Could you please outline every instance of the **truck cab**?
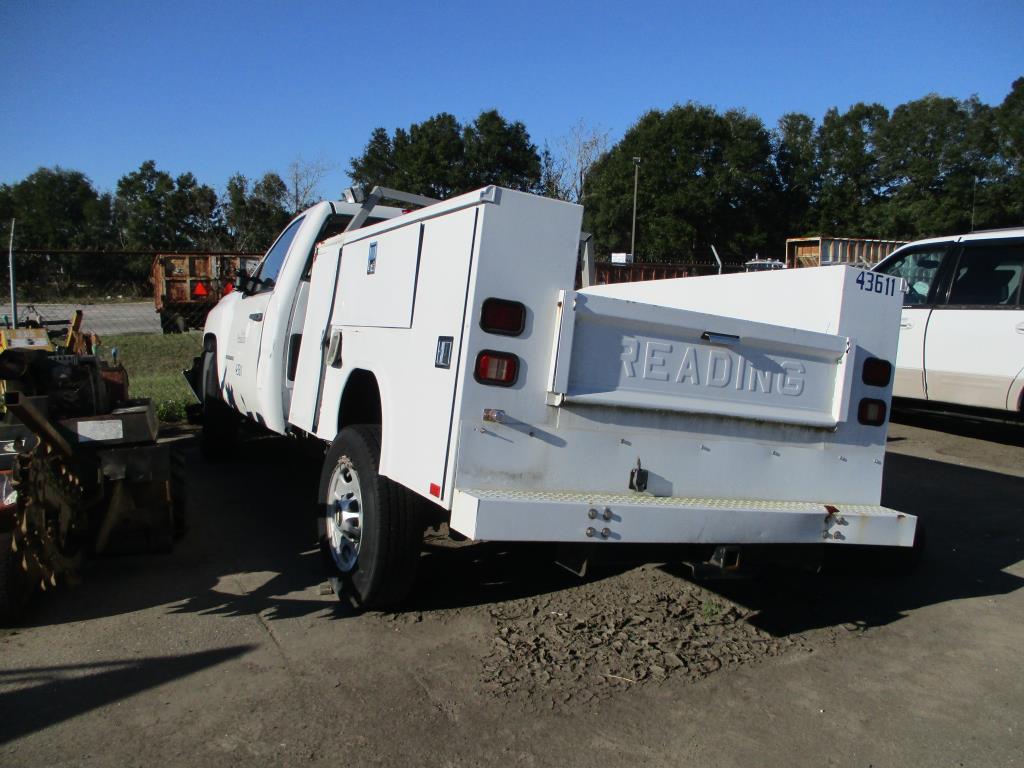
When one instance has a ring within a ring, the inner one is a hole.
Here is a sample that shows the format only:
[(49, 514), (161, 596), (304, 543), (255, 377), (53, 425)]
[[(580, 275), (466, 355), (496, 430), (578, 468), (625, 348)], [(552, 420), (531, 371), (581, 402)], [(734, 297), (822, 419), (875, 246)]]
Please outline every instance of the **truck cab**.
[[(284, 229), (251, 273), (242, 277), (236, 286), (208, 315), (204, 335), (216, 351), (217, 376), (226, 402), (242, 415), (281, 435), (287, 431), (287, 418), (294, 386), (295, 370), (302, 344), (311, 273), (317, 244), (344, 231), (361, 208), (358, 203), (325, 200), (296, 216)], [(398, 216), (402, 209), (378, 205), (366, 223), (371, 224)]]

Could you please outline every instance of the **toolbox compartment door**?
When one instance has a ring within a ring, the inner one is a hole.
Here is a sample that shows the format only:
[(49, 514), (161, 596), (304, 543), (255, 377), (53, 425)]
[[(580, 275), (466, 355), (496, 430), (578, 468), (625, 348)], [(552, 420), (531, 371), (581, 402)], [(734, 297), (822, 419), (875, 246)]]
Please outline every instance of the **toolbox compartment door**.
[(556, 405), (567, 402), (649, 410), (668, 410), (833, 429), (845, 417), (853, 367), (848, 364), (849, 350), (855, 346), (845, 337), (585, 293), (562, 292), (549, 387), (549, 402)]

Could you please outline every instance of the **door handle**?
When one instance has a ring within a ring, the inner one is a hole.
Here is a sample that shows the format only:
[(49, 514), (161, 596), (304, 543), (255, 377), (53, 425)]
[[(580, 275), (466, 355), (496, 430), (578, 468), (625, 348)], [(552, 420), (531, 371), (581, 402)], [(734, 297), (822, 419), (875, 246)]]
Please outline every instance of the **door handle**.
[(720, 333), (711, 331), (704, 331), (701, 335), (701, 339), (714, 344), (726, 346), (735, 345), (739, 343), (741, 339), (738, 335)]
[(260, 322), (263, 318), (263, 313), (253, 313), (249, 315), (249, 319), (253, 321)]
[(1023, 322), (1016, 324), (1015, 328), (1018, 333), (1024, 333), (1024, 322)]
[(908, 328), (908, 329), (913, 327), (913, 323), (910, 321), (902, 321), (901, 319), (900, 326), (902, 328)]

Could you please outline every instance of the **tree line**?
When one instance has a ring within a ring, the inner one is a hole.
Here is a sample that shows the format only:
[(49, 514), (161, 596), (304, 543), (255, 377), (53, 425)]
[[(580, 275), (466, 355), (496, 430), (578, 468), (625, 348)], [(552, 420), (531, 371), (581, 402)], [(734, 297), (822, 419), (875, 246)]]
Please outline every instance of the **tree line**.
[(375, 129), (362, 153), (350, 162), (350, 177), (364, 185), (380, 184), (440, 198), (493, 183), (585, 204), (584, 228), (593, 233), (599, 254), (631, 250), (634, 185), (636, 181), (636, 258), (647, 261), (682, 261), (707, 257), (712, 244), (724, 253), (782, 257), (786, 237), (821, 235), (907, 240), (1024, 223), (1024, 78), (1019, 78), (1000, 106), (988, 106), (973, 97), (965, 100), (931, 95), (899, 105), (891, 111), (879, 104), (856, 103), (844, 111), (829, 109), (820, 122), (802, 113), (786, 113), (772, 129), (744, 110), (723, 111), (693, 103), (647, 112), (611, 147), (606, 132), (578, 123), (554, 148), (537, 149), (521, 123), (508, 123), (495, 112), (483, 112), (474, 123), (464, 126), (446, 112), (406, 129)]
[[(580, 122), (552, 146), (537, 147), (524, 125), (489, 109), (465, 124), (446, 112), (392, 132), (378, 126), (348, 168), (353, 182), (369, 187), (377, 184), (442, 199), (492, 183), (585, 204), (585, 228), (594, 234), (599, 254), (630, 250), (634, 182), (637, 178), (636, 252), (641, 261), (682, 261), (704, 256), (712, 244), (724, 253), (780, 257), (787, 236), (820, 235), (909, 239), (1024, 223), (1024, 78), (1019, 78), (1000, 105), (929, 95), (889, 110), (880, 104), (856, 103), (844, 111), (829, 109), (820, 122), (805, 114), (787, 113), (771, 128), (753, 114), (690, 103), (645, 113), (612, 145), (606, 132)], [(0, 223), (17, 219), (16, 248), (104, 250), (264, 250), (293, 215), (315, 201), (326, 164), (294, 162), (283, 175), (271, 171), (256, 179), (234, 174), (220, 192), (187, 172), (174, 177), (149, 160), (119, 179), (113, 192), (100, 192), (81, 171), (42, 167), (17, 183), (0, 185)]]

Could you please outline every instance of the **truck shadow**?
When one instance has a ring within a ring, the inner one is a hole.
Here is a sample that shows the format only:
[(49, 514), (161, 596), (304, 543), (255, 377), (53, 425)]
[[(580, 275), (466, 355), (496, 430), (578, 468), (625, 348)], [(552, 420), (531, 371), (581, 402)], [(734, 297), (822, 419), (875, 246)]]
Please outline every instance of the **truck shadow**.
[(312, 550), (315, 529), (313, 511), (319, 471), (317, 463), (296, 449), (290, 440), (259, 439), (243, 443), (231, 462), (205, 463), (191, 438), (181, 443), (187, 462), (187, 531), (171, 553), (139, 553), (95, 558), (86, 565), (81, 583), (75, 588), (62, 588), (37, 596), (22, 621), (23, 626), (53, 625), (123, 614), (165, 604), (169, 612), (223, 615), (264, 614), (269, 618), (286, 618), (325, 610), (325, 602), (316, 592), (323, 576), (318, 555)]
[[(315, 542), (315, 497), (319, 473), (319, 458), (297, 451), (294, 440), (262, 439), (243, 444), (230, 464), (204, 464), (195, 448), (189, 448), (189, 531), (172, 554), (98, 558), (90, 566), (80, 588), (59, 591), (40, 602), (24, 622), (30, 625), (60, 624), (165, 605), (169, 613), (221, 616), (257, 615), (264, 621), (316, 615), (326, 619), (347, 619), (359, 612), (325, 591), (325, 576)], [(920, 569), (905, 580), (879, 580), (868, 557), (857, 571), (842, 578), (785, 571), (737, 581), (699, 581), (699, 585), (757, 612), (751, 622), (778, 637), (831, 625), (877, 626), (897, 620), (911, 609), (961, 598), (1007, 594), (1021, 587), (1024, 580), (1005, 571), (1024, 557), (1024, 478), (890, 453), (887, 458), (883, 492), (884, 504), (919, 516), (928, 527), (929, 545)], [(414, 593), (402, 611), (428, 611), (467, 607), (556, 592), (580, 584), (579, 578), (554, 565), (554, 548), (549, 545), (482, 543), (456, 545), (428, 537)], [(611, 577), (639, 563), (627, 562), (602, 567), (590, 580)], [(665, 565), (663, 570), (688, 579), (683, 566)]]
[(897, 423), (1000, 444), (1015, 446), (1024, 446), (1024, 422), (1002, 422), (972, 418), (968, 415), (951, 413), (933, 412), (894, 405), (892, 421)]
[(0, 670), (0, 710), (4, 715), (0, 720), (0, 745), (99, 708), (111, 705), (146, 691), (212, 668), (243, 656), (256, 646), (238, 645), (172, 656), (133, 658), (115, 661)]
[[(780, 571), (761, 574), (759, 578), (728, 581), (701, 581), (700, 585), (756, 612), (749, 622), (778, 637), (813, 629), (834, 626), (861, 629), (888, 624), (903, 617), (909, 610), (954, 600), (1009, 594), (1024, 586), (1024, 579), (1005, 570), (1024, 559), (1024, 478), (892, 453), (886, 459), (882, 504), (916, 515), (927, 529), (927, 546), (918, 568), (910, 576), (885, 578), (878, 573), (868, 548), (838, 573), (811, 574)], [(668, 571), (688, 579), (688, 571), (676, 566), (665, 566)]]

